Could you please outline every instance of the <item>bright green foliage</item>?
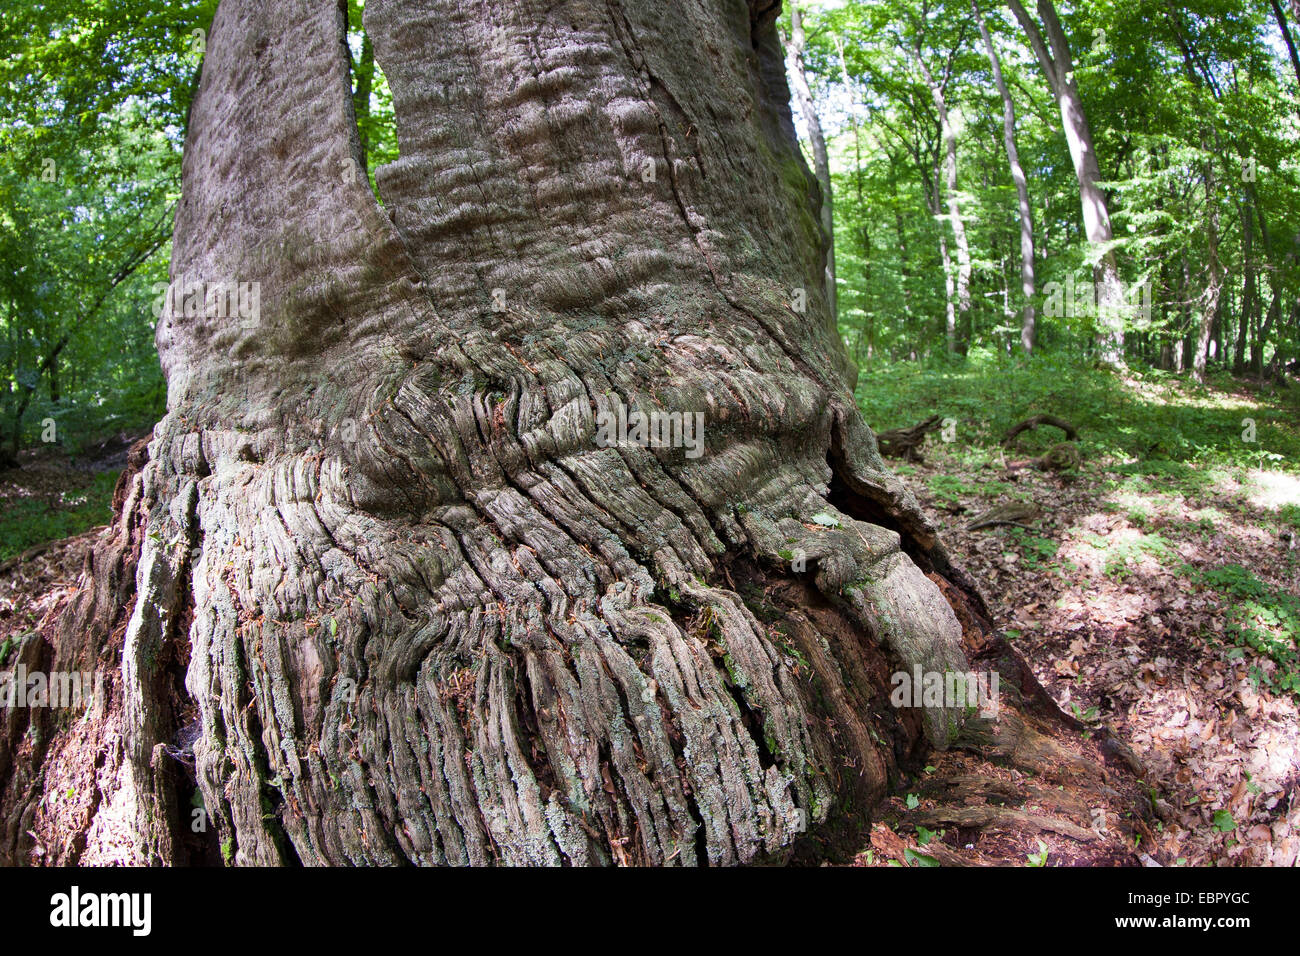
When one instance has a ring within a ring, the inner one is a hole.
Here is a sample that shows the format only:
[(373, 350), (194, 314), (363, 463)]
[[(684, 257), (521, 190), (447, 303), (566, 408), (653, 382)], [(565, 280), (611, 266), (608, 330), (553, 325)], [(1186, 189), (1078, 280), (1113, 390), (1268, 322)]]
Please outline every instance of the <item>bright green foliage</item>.
[[(1120, 266), (1135, 308), (1127, 322), (1127, 363), (1189, 369), (1202, 317), (1213, 324), (1210, 367), (1260, 371), (1300, 355), (1300, 255), (1300, 133), (1296, 75), (1268, 0), (1089, 1), (1058, 5), (1105, 185)], [(967, 0), (800, 0), (808, 36), (807, 61), (832, 159), (840, 329), (851, 352), (864, 371), (878, 362), (942, 354), (946, 289), (939, 245), (948, 228), (938, 115), (909, 48), (937, 75), (948, 75), (945, 96), (958, 130), (958, 197), (973, 257), (972, 316), (959, 332), (961, 355), (976, 347), (1007, 354), (1017, 351), (1022, 303), (1016, 197), (1002, 135), (1002, 106)], [(1039, 346), (1074, 361), (1091, 359), (1096, 318), (1085, 304), (1097, 252), (1083, 238), (1078, 187), (1056, 104), (1023, 30), (1003, 4), (979, 1), (1016, 106), (1017, 142), (1033, 209)]]
[[(1236, 398), (1222, 391), (1200, 388), (1178, 376), (1154, 370), (1125, 377), (1046, 354), (1025, 361), (975, 350), (964, 364), (882, 361), (858, 383), (858, 399), (867, 420), (881, 430), (913, 424), (935, 413), (958, 420), (953, 448), (974, 453), (977, 447), (996, 445), (1010, 427), (1039, 411), (1050, 411), (1077, 426), (1084, 458), (1115, 457), (1114, 473), (1153, 476), (1161, 480), (1181, 479), (1195, 466), (1222, 465), (1275, 467), (1279, 462), (1300, 460), (1300, 396), (1288, 389), (1275, 400)], [(1019, 442), (1025, 453), (1040, 454), (1063, 437), (1060, 432), (1047, 426), (1021, 434)], [(1243, 419), (1255, 421), (1255, 442), (1243, 441)]]
[[(13, 460), (20, 448), (52, 440), (70, 451), (113, 432), (145, 428), (159, 417), (165, 405), (165, 388), (154, 348), (154, 326), (168, 274), (174, 208), (180, 193), (181, 157), (190, 103), (196, 91), (216, 0), (50, 0), (7, 3), (0, 11), (0, 177), (0, 465)], [(391, 97), (385, 78), (371, 56), (366, 72), (369, 97), (356, 99), (359, 131), (367, 147), (368, 172), (398, 155)], [(366, 63), (360, 0), (350, 0), (350, 44), (358, 86)]]
[(1219, 594), (1228, 606), (1226, 636), (1235, 642), (1271, 659), (1277, 669), (1270, 675), (1257, 670), (1251, 675), (1258, 681), (1278, 690), (1300, 693), (1300, 597), (1268, 585), (1238, 563), (1205, 570), (1201, 576), (1204, 585)]
[(0, 423), (2, 453), (11, 458), (22, 444), (50, 439), (75, 446), (121, 427), (136, 427), (156, 417), (163, 404), (163, 387), (152, 341), (154, 282), (165, 282), (173, 207), (179, 192), (180, 157), (186, 119), (215, 2), (60, 0), (56, 2), (7, 4), (0, 14), (0, 111), (8, 118), (0, 138)]

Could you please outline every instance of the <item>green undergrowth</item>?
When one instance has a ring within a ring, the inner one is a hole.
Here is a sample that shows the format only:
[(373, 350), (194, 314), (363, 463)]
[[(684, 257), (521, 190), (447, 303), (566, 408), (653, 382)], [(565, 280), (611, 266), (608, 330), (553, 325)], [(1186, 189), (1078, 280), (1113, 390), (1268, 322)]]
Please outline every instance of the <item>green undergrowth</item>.
[(105, 471), (88, 477), (86, 482), (55, 495), (26, 497), (9, 497), (3, 501), (3, 515), (0, 519), (0, 562), (39, 544), (79, 534), (97, 526), (105, 524), (110, 520), (112, 497), (119, 471)]
[(1256, 682), (1278, 691), (1300, 692), (1300, 597), (1262, 581), (1248, 569), (1239, 564), (1228, 564), (1199, 572), (1199, 580), (1204, 587), (1219, 595), (1225, 606), (1224, 636), (1236, 647), (1228, 653), (1229, 658), (1243, 657), (1247, 647), (1276, 665), (1271, 673), (1259, 667), (1252, 668), (1251, 675)]
[[(1294, 468), (1300, 457), (1300, 388), (1279, 389), (1275, 394), (1255, 394), (1237, 386), (1226, 376), (1212, 377), (1206, 387), (1162, 371), (1134, 369), (1121, 373), (1097, 367), (1073, 365), (1047, 356), (1024, 361), (983, 354), (958, 363), (879, 363), (862, 368), (856, 394), (868, 423), (878, 431), (910, 425), (936, 414), (956, 420), (950, 452), (970, 458), (972, 464), (994, 452), (1007, 429), (1036, 413), (1048, 413), (1065, 419), (1077, 428), (1084, 461), (1112, 460), (1116, 473), (1183, 480), (1206, 467)], [(1059, 430), (1046, 425), (1020, 435), (1022, 452), (1037, 455), (1064, 438)], [(943, 442), (937, 432), (926, 443)]]
[[(1118, 515), (1136, 534), (1081, 533), (1079, 542), (1103, 553), (1101, 572), (1113, 584), (1143, 588), (1153, 573), (1176, 575), (1189, 591), (1214, 595), (1221, 615), (1203, 637), (1226, 646), (1228, 658), (1249, 661), (1251, 679), (1275, 692), (1300, 693), (1300, 595), (1285, 585), (1300, 573), (1300, 552), (1294, 549), (1300, 521), (1300, 386), (1255, 391), (1222, 375), (1201, 386), (1161, 371), (1132, 369), (1122, 372), (1064, 363), (1047, 356), (1023, 362), (980, 354), (962, 362), (885, 364), (863, 368), (856, 393), (868, 423), (878, 431), (910, 425), (937, 414), (946, 419), (948, 442), (940, 431), (928, 436), (923, 451), (930, 468), (891, 461), (900, 473), (922, 477), (933, 507), (972, 514), (995, 501), (1036, 499), (1048, 514), (1053, 509), (1051, 486), (1007, 482), (1005, 463), (1041, 454), (1064, 436), (1049, 425), (1023, 433), (1015, 449), (1002, 447), (1001, 438), (1014, 425), (1040, 412), (1061, 417), (1077, 427), (1084, 470), (1065, 482), (1094, 492), (1099, 513)], [(1060, 537), (1030, 521), (1032, 528), (1005, 527), (997, 531), (1026, 573), (1072, 576), (1077, 568), (1060, 556)], [(1200, 555), (1192, 567), (1179, 554)]]

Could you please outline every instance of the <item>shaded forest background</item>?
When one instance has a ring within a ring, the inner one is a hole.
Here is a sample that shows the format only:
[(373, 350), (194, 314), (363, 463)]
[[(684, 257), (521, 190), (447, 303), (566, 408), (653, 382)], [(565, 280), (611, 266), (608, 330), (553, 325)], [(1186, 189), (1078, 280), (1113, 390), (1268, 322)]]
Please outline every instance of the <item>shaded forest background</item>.
[[(1295, 357), (1297, 303), (1296, 89), (1300, 73), (1287, 12), (1277, 2), (1082, 3), (1023, 12), (1037, 28), (1043, 11), (1059, 12), (1080, 103), (1090, 129), (1112, 233), (1109, 243), (1090, 242), (1080, 210), (1080, 190), (1054, 94), (1021, 23), (1006, 5), (910, 2), (812, 4), (804, 14), (802, 61), (827, 143), (835, 203), (835, 256), (841, 327), (857, 361), (924, 359), (946, 351), (968, 356), (1016, 354), (1026, 304), (1037, 309), (1036, 346), (1075, 361), (1094, 357), (1097, 316), (1084, 300), (1097, 262), (1114, 255), (1127, 295), (1122, 359), (1129, 364), (1175, 370), (1271, 373)], [(1035, 295), (1023, 295), (1019, 209), (1004, 136), (1004, 103), (994, 80), (990, 52), (996, 59), (1015, 119), (1014, 144), (1027, 184), (1034, 253)], [(945, 337), (946, 279), (955, 272), (959, 295), (964, 272), (969, 291), (956, 305), (955, 336)], [(805, 128), (811, 111), (800, 101)]]

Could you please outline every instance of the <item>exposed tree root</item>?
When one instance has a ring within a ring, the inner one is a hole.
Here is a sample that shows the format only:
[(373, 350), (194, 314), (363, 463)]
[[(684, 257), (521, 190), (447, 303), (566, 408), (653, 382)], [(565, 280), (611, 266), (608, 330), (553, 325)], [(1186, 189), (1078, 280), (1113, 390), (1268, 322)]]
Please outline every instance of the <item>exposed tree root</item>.
[(1002, 444), (1009, 447), (1023, 431), (1036, 428), (1040, 425), (1048, 425), (1058, 428), (1065, 433), (1067, 441), (1073, 441), (1077, 439), (1077, 429), (1066, 420), (1050, 414), (1036, 414), (1012, 427), (1002, 439)]
[(1023, 522), (1038, 517), (1042, 510), (1030, 503), (1013, 502), (988, 509), (977, 516), (966, 526), (966, 530), (970, 531), (1002, 525), (1014, 525), (1022, 528), (1027, 527)]
[(884, 431), (877, 434), (877, 441), (880, 453), (888, 458), (903, 458), (908, 461), (922, 461), (920, 450), (927, 434), (939, 430), (942, 425), (942, 416), (935, 415), (912, 426)]

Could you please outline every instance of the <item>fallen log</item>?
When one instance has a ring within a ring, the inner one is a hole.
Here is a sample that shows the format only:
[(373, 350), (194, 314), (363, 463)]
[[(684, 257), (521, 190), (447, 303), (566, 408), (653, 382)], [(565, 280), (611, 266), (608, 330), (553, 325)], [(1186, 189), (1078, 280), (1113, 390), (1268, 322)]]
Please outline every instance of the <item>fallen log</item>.
[(1013, 525), (1029, 530), (1033, 530), (1024, 521), (1035, 519), (1041, 514), (1040, 509), (1034, 504), (1017, 502), (994, 507), (974, 518), (964, 529), (969, 532), (983, 528), (1004, 525)]
[(885, 457), (896, 458), (903, 458), (908, 461), (921, 461), (920, 449), (928, 433), (939, 430), (942, 426), (942, 417), (937, 414), (921, 422), (909, 427), (894, 429), (882, 432), (877, 435), (877, 441), (880, 453)]
[(1062, 442), (1052, 446), (1043, 456), (1011, 462), (1006, 465), (1007, 471), (1012, 472), (1031, 467), (1038, 470), (1060, 473), (1075, 471), (1082, 465), (1082, 457), (1078, 447), (1074, 442)]

